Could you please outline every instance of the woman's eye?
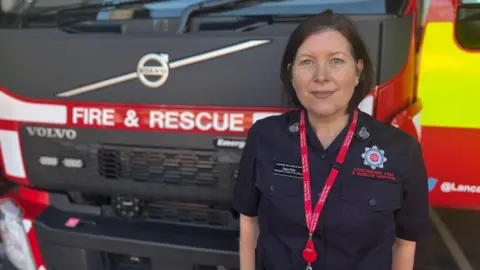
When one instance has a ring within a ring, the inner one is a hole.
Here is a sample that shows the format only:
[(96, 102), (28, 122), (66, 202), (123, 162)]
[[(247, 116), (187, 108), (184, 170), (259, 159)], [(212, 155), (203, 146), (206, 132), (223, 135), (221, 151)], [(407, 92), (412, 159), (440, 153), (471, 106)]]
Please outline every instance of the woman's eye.
[(301, 63), (301, 64), (308, 65), (312, 64), (312, 61), (307, 59), (308, 60), (303, 60)]
[(333, 64), (342, 64), (344, 61), (343, 60), (338, 58), (333, 58), (335, 59), (332, 59)]

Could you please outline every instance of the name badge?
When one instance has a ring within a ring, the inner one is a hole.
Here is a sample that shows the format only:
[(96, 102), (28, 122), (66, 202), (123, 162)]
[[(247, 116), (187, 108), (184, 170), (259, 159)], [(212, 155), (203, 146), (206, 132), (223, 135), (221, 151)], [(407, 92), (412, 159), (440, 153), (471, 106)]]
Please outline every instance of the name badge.
[(290, 164), (283, 163), (279, 162), (275, 162), (273, 170), (273, 174), (290, 177), (302, 178), (302, 166)]

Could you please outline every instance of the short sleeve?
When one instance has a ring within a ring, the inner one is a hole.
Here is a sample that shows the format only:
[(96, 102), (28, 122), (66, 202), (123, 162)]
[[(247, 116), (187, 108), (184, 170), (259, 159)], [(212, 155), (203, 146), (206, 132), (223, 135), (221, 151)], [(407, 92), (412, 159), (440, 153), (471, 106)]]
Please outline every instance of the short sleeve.
[(248, 133), (246, 143), (242, 153), (235, 182), (233, 191), (232, 206), (233, 210), (247, 216), (257, 216), (257, 211), (260, 195), (259, 191), (255, 185), (255, 168), (257, 148), (258, 148), (257, 137), (255, 130), (255, 126), (254, 124)]
[(397, 237), (405, 240), (414, 241), (418, 241), (427, 234), (430, 228), (429, 214), (428, 187), (428, 179), (423, 157), (421, 146), (418, 142), (414, 142), (410, 148), (410, 156), (408, 164), (407, 178), (403, 182), (403, 207), (397, 211), (395, 215), (396, 225)]

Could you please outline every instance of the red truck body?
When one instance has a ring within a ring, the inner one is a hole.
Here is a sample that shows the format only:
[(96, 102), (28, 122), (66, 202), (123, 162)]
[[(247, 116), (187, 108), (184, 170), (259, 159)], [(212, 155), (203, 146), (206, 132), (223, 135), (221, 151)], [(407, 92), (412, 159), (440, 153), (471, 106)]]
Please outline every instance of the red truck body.
[(418, 138), (422, 106), (416, 95), (416, 78), (418, 27), (417, 1), (364, 1), (360, 4), (347, 1), (317, 2), (295, 0), (262, 3), (237, 9), (200, 14), (190, 18), (186, 28), (181, 27), (187, 9), (199, 6), (168, 6), (175, 1), (136, 5), (130, 13), (139, 18), (113, 19), (115, 11), (71, 11), (75, 21), (60, 25), (46, 13), (15, 28), (9, 21), (0, 28), (0, 36), (9, 38), (1, 44), (0, 83), (0, 147), (3, 176), (14, 186), (1, 198), (0, 210), (11, 218), (1, 224), (4, 238), (14, 244), (10, 251), (11, 261), (24, 269), (124, 269), (135, 266), (141, 269), (238, 269), (238, 221), (229, 206), (232, 185), (248, 129), (256, 120), (289, 110), (284, 106), (277, 69), (288, 36), (302, 17), (331, 7), (336, 12), (351, 15), (371, 52), (376, 76), (371, 92), (360, 105), (361, 109), (382, 121), (393, 124)]

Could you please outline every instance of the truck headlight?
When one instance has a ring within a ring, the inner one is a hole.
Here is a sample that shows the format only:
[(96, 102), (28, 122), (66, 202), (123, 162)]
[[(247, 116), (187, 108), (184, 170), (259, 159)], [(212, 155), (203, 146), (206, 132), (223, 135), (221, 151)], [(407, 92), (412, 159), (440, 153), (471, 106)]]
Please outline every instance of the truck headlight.
[(9, 260), (17, 269), (28, 270), (35, 270), (36, 268), (27, 235), (24, 229), (22, 218), (23, 215), (20, 208), (14, 204), (11, 200), (7, 200), (0, 203), (0, 232), (4, 242), (6, 255)]

